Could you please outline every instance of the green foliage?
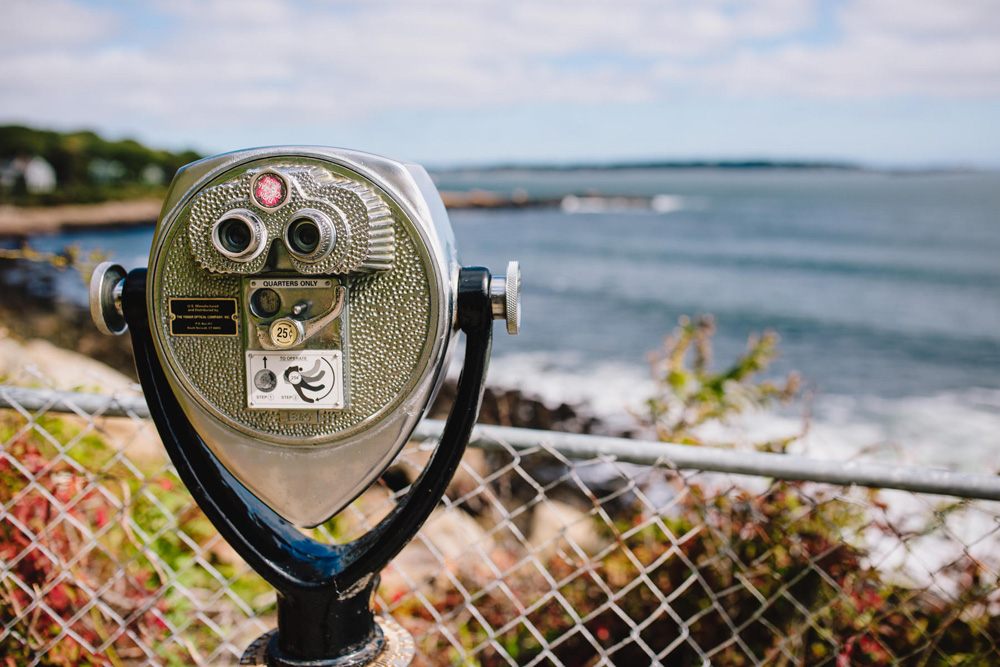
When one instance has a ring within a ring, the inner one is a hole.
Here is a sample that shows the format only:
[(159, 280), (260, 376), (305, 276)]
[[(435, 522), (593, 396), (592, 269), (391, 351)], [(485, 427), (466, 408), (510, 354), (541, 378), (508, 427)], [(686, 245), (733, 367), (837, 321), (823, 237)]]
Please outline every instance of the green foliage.
[[(472, 601), (476, 612), (458, 631), (469, 638), (465, 645), (484, 647), (476, 656), (483, 667), (532, 663), (543, 651), (542, 640), (563, 665), (594, 665), (598, 647), (617, 665), (655, 665), (635, 638), (676, 666), (703, 665), (703, 653), (711, 651), (713, 665), (835, 665), (958, 664), (984, 667), (997, 664), (1000, 653), (991, 638), (1000, 635), (1000, 619), (988, 611), (997, 576), (971, 558), (961, 558), (938, 573), (965, 583), (958, 595), (949, 602), (890, 582), (877, 570), (865, 564), (866, 551), (844, 538), (871, 522), (862, 505), (798, 484), (776, 483), (763, 494), (715, 493), (700, 485), (676, 483), (678, 501), (668, 516), (651, 515), (637, 507), (604, 529), (617, 546), (597, 562), (581, 564), (556, 555), (538, 567), (528, 566), (504, 578), (504, 590), (494, 590)], [(422, 647), (430, 656), (443, 656), (432, 664), (450, 664), (447, 641)], [(463, 600), (444, 596), (436, 606), (443, 615)], [(494, 644), (478, 617), (494, 628), (505, 628)], [(522, 622), (511, 623), (523, 609), (531, 610)], [(551, 581), (557, 582), (558, 597), (551, 595)], [(426, 616), (426, 610), (414, 607), (411, 612)]]
[[(190, 595), (208, 596), (220, 587), (217, 577), (204, 566), (205, 562), (231, 584), (231, 593), (250, 604), (271, 590), (257, 575), (244, 573), (243, 563), (212, 547), (220, 544), (218, 534), (173, 473), (159, 463), (138, 467), (123, 462), (117, 449), (70, 417), (39, 416), (29, 425), (17, 412), (0, 412), (0, 441), (5, 442), (0, 464), (0, 503), (7, 507), (5, 520), (0, 522), (0, 559), (11, 572), (0, 587), (0, 621), (8, 630), (0, 639), (0, 666), (36, 664), (55, 667), (124, 665), (145, 655), (133, 637), (157, 650), (163, 665), (185, 665), (216, 646), (220, 638), (198, 619)], [(80, 615), (97, 591), (104, 605), (126, 621), (124, 634), (118, 620), (96, 605)], [(239, 618), (243, 612), (235, 607), (227, 613), (225, 597), (216, 604), (225, 633), (225, 617)], [(25, 611), (35, 598), (45, 603), (29, 613)]]
[[(992, 612), (999, 578), (989, 567), (962, 553), (934, 575), (955, 585), (956, 593), (946, 600), (928, 590), (910, 589), (870, 564), (868, 544), (882, 540), (908, 551), (907, 538), (885, 519), (886, 508), (875, 491), (776, 481), (760, 494), (672, 473), (651, 478), (672, 490), (673, 500), (659, 512), (640, 501), (613, 512), (610, 525), (592, 513), (592, 527), (609, 547), (593, 559), (577, 560), (561, 552), (533, 561), (516, 542), (501, 548), (500, 561), (526, 563), (505, 573), (501, 587), (459, 577), (454, 591), (443, 591), (433, 600), (434, 614), (415, 601), (396, 610), (428, 623), (466, 605), (474, 608), (455, 621), (457, 634), (483, 667), (517, 664), (551, 664), (542, 656), (546, 647), (564, 665), (604, 664), (599, 653), (616, 665), (660, 665), (638, 642), (664, 657), (663, 663), (680, 667), (708, 664), (740, 667), (746, 665), (954, 665), (985, 666), (1000, 664), (1000, 617)], [(693, 431), (697, 426), (794, 397), (798, 387), (794, 374), (781, 383), (757, 380), (777, 353), (777, 337), (770, 333), (751, 337), (746, 353), (721, 373), (711, 371), (713, 321), (705, 317), (692, 321), (685, 317), (653, 361), (658, 393), (649, 400), (646, 425), (655, 425), (663, 441), (699, 443)], [(421, 647), (436, 665), (456, 664), (456, 653), (443, 634), (431, 634)], [(960, 502), (934, 510), (920, 535), (942, 531), (944, 518), (964, 505)], [(511, 512), (521, 503), (515, 496), (504, 501)], [(480, 591), (467, 601), (459, 590)]]
[(110, 257), (110, 253), (100, 249), (95, 249), (85, 255), (76, 243), (67, 245), (59, 253), (41, 252), (26, 244), (14, 249), (0, 248), (0, 259), (19, 260), (48, 264), (61, 271), (68, 269), (75, 269), (79, 274), (84, 284), (89, 284), (92, 273), (96, 266)]
[[(89, 130), (65, 134), (19, 126), (0, 126), (0, 164), (16, 158), (42, 157), (52, 166), (56, 174), (57, 186), (55, 192), (33, 194), (26, 192), (22, 183), (6, 191), (0, 189), (0, 202), (21, 205), (41, 205), (96, 202), (148, 196), (162, 196), (166, 185), (180, 167), (201, 158), (193, 150), (176, 153), (148, 148), (133, 140), (107, 141)], [(150, 168), (163, 176), (162, 182), (149, 182)]]
[[(639, 416), (642, 425), (653, 428), (661, 441), (698, 445), (703, 444), (696, 432), (697, 427), (713, 421), (724, 421), (745, 410), (766, 407), (777, 401), (788, 402), (799, 393), (799, 376), (793, 372), (782, 382), (756, 379), (777, 356), (778, 335), (771, 331), (749, 337), (746, 351), (731, 366), (720, 372), (711, 370), (713, 352), (711, 339), (716, 330), (712, 316), (700, 316), (693, 320), (683, 316), (673, 333), (665, 339), (662, 349), (651, 355), (651, 367), (656, 386), (656, 393), (645, 402), (646, 414)], [(759, 449), (782, 450), (788, 444), (788, 440), (757, 445)]]

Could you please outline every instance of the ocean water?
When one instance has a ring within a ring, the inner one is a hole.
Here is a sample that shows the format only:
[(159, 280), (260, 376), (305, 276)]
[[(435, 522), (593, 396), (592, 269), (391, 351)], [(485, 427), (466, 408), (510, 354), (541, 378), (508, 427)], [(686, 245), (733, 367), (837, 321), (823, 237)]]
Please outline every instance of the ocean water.
[[(629, 425), (630, 414), (652, 390), (647, 358), (683, 315), (712, 314), (716, 319), (715, 364), (721, 368), (744, 350), (748, 334), (769, 329), (779, 333), (781, 355), (770, 374), (799, 370), (812, 397), (809, 402), (771, 412), (751, 414), (710, 434), (726, 441), (800, 432), (803, 410), (810, 413), (809, 433), (796, 450), (830, 458), (863, 455), (971, 470), (1000, 469), (1000, 173), (893, 174), (830, 170), (624, 170), (459, 172), (436, 175), (441, 189), (479, 188), (507, 193), (521, 190), (534, 197), (562, 199), (562, 207), (452, 211), (451, 216), (464, 265), (484, 265), (501, 274), (510, 258), (520, 260), (523, 278), (522, 333), (514, 338), (497, 328), (490, 382), (515, 387), (548, 400), (585, 405), (616, 425)], [(126, 267), (145, 265), (152, 229), (138, 228), (32, 239), (38, 249), (59, 249), (68, 242), (111, 249)], [(85, 302), (86, 289), (68, 279), (57, 288), (71, 300)]]
[[(521, 261), (524, 288), (521, 336), (497, 335), (493, 379), (558, 399), (589, 403), (604, 415), (623, 415), (623, 405), (636, 407), (650, 391), (647, 357), (682, 315), (713, 314), (717, 325), (715, 357), (721, 367), (744, 350), (748, 334), (770, 329), (779, 333), (781, 357), (772, 369), (775, 375), (797, 369), (813, 397), (809, 404), (744, 419), (719, 439), (798, 433), (804, 409), (812, 412), (809, 436), (799, 449), (818, 456), (850, 456), (862, 451), (889, 459), (978, 470), (1000, 466), (1000, 174), (887, 174), (850, 171), (734, 171), (616, 170), (612, 171), (441, 175), (441, 189), (485, 188), (550, 197), (570, 193), (604, 194), (606, 198), (564, 201), (563, 208), (453, 212), (452, 219), (464, 262), (501, 269), (511, 257)], [(652, 207), (612, 199), (616, 194), (652, 197)]]

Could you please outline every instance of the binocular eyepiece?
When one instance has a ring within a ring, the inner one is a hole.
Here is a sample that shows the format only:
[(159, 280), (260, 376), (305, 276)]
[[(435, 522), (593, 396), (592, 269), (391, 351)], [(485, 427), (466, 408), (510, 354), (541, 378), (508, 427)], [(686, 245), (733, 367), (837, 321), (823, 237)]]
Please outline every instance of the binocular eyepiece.
[[(242, 151), (201, 160), (180, 170), (168, 193), (151, 248), (145, 305), (157, 359), (184, 413), (219, 460), (253, 493), (288, 520), (312, 527), (332, 516), (372, 483), (397, 454), (438, 389), (457, 330), (457, 293), (460, 270), (448, 217), (430, 178), (420, 166), (345, 150), (297, 147)], [(95, 321), (105, 333), (125, 331), (121, 298), (124, 270), (106, 264), (95, 271), (90, 294)], [(506, 277), (490, 278), (491, 315), (506, 320), (509, 333), (518, 329), (520, 282), (516, 263), (511, 263)]]

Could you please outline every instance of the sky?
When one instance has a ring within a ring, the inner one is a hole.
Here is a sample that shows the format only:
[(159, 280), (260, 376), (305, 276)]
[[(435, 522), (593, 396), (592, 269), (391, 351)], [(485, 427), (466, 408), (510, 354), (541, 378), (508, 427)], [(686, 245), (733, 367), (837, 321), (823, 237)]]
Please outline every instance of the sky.
[(309, 144), (354, 148), (437, 166), (696, 159), (807, 159), (855, 161), (876, 166), (1000, 166), (1000, 1), (991, 0), (578, 0), (571, 2), (536, 0), (417, 0), (348, 2), (233, 0), (0, 0), (0, 121), (63, 130), (92, 129), (111, 139), (132, 137), (156, 147), (214, 153), (260, 145)]

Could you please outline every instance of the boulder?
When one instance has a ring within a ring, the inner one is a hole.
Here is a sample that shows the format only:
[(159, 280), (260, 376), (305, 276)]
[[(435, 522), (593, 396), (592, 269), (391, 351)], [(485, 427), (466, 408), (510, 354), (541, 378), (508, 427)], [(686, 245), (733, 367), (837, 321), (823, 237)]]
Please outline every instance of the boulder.
[(532, 510), (529, 531), (527, 536), (529, 546), (541, 562), (548, 562), (558, 553), (568, 561), (580, 561), (596, 554), (608, 545), (608, 541), (599, 535), (594, 518), (587, 513), (568, 503), (550, 499), (546, 499), (535, 506)]
[(461, 572), (463, 582), (492, 578), (492, 567), (487, 558), (494, 550), (494, 542), (477, 521), (463, 511), (441, 506), (434, 511), (416, 538), (408, 544), (383, 572), (380, 593), (390, 603), (407, 595), (416, 587), (428, 582), (438, 591), (445, 592), (453, 587), (451, 576)]
[[(132, 379), (100, 362), (78, 353), (54, 345), (46, 340), (34, 339), (22, 342), (3, 331), (0, 335), (0, 376), (4, 383), (18, 386), (67, 391), (78, 391), (101, 394), (132, 397), (141, 396), (141, 389)], [(109, 443), (124, 451), (129, 458), (137, 462), (155, 462), (165, 460), (165, 453), (154, 425), (148, 420), (136, 420), (126, 417), (101, 417), (87, 418), (71, 413), (65, 413), (62, 417), (82, 430), (93, 427)]]

